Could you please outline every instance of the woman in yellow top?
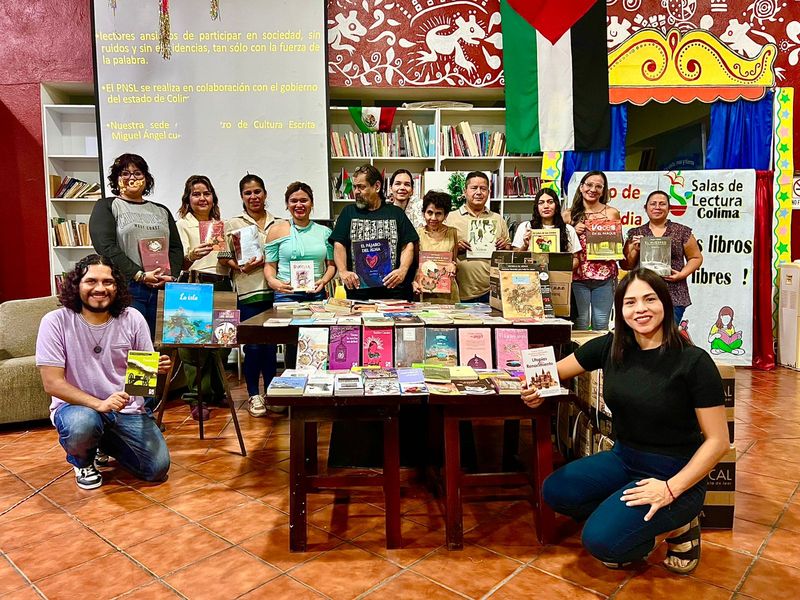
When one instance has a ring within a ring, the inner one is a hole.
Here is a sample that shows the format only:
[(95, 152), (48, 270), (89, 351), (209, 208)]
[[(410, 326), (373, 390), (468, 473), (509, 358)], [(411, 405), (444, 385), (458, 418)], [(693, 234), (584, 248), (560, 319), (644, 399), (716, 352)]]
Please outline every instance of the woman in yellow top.
[[(456, 264), (458, 248), (458, 233), (456, 228), (445, 225), (444, 221), (451, 209), (451, 196), (445, 192), (429, 191), (424, 196), (422, 202), (422, 210), (426, 225), (417, 229), (419, 237), (419, 251), (445, 252), (450, 254), (452, 260), (444, 266), (420, 259), (417, 275), (412, 285), (415, 293), (420, 294), (420, 300), (443, 304), (459, 302), (458, 284), (455, 277), (457, 268)], [(435, 293), (431, 291), (442, 277), (448, 278), (451, 286), (451, 293)]]

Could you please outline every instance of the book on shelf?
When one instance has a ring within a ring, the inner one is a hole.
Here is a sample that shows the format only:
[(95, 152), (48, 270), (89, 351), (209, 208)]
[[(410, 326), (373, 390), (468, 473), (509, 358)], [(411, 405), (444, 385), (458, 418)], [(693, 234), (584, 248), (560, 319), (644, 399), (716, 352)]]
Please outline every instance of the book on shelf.
[(139, 240), (138, 245), (143, 271), (148, 272), (157, 269), (161, 269), (161, 275), (171, 275), (171, 269), (169, 259), (169, 246), (165, 237), (158, 237)]
[(127, 363), (125, 377), (124, 391), (132, 396), (155, 396), (156, 392), (159, 358), (160, 352), (156, 352), (133, 350), (129, 350), (127, 354)]
[(237, 345), (237, 328), (240, 321), (240, 310), (213, 310), (212, 335), (212, 343), (219, 344), (223, 346), (233, 347)]
[(333, 396), (335, 383), (335, 375), (324, 372), (309, 373), (303, 395), (306, 396)]
[(361, 288), (382, 287), (384, 278), (392, 271), (392, 256), (388, 239), (376, 239), (378, 240), (356, 241), (352, 242), (352, 258), (353, 270), (359, 278)]
[(462, 121), (455, 125), (443, 125), (440, 130), (440, 143), (443, 155), (447, 157), (496, 157), (503, 156), (505, 152), (505, 136), (503, 132), (497, 131), (484, 131), (474, 132), (470, 123), (466, 121)]
[(398, 367), (410, 367), (415, 363), (420, 363), (424, 362), (425, 341), (424, 342), (425, 329), (421, 327), (402, 327), (395, 330), (396, 339), (395, 344), (395, 365)]
[(557, 370), (554, 350), (551, 346), (523, 350), (522, 354), (525, 374), (525, 380), (528, 386), (536, 388), (542, 398), (561, 394), (560, 382)]
[(497, 231), (497, 223), (491, 219), (470, 219), (468, 229), (468, 241), (470, 248), (467, 252), (467, 258), (477, 258), (486, 259), (491, 258), (492, 254), (496, 249)]
[(67, 219), (54, 216), (51, 220), (51, 228), (53, 232), (53, 245), (61, 247), (78, 246), (91, 246), (92, 244), (88, 223), (83, 222), (79, 222), (73, 219)]
[(364, 387), (363, 380), (360, 374), (354, 373), (348, 373), (344, 374), (335, 374), (334, 394), (337, 396), (346, 396), (350, 395), (355, 396), (360, 396), (364, 394)]
[(405, 123), (397, 125), (391, 132), (380, 132), (338, 131), (330, 128), (331, 149), (334, 158), (360, 157), (417, 157), (426, 158), (435, 156), (435, 126), (431, 124), (417, 124), (410, 120)]
[(86, 182), (76, 178), (68, 176), (61, 177), (57, 175), (51, 175), (50, 179), (52, 198), (76, 198), (98, 199), (102, 196), (99, 182)]
[(231, 232), (230, 235), (235, 257), (236, 255), (237, 264), (244, 265), (252, 259), (259, 260), (264, 257), (263, 250), (258, 229), (256, 225), (251, 225)]
[(206, 221), (199, 221), (199, 231), (201, 244), (212, 244), (212, 251), (223, 251), (228, 249), (225, 244), (224, 221), (220, 220), (208, 220)]
[(302, 396), (307, 382), (307, 377), (291, 377), (277, 376), (272, 379), (265, 394), (269, 397)]
[(365, 327), (362, 331), (362, 358), (361, 363), (363, 367), (374, 366), (385, 368), (391, 368), (393, 364), (393, 327)]
[(425, 346), (424, 363), (439, 366), (456, 366), (458, 357), (457, 346), (457, 330), (454, 328), (440, 328), (430, 327), (425, 329)]
[(530, 176), (522, 174), (516, 173), (512, 176), (505, 176), (503, 179), (503, 194), (505, 198), (522, 198), (533, 197), (541, 188), (542, 181), (540, 177)]
[(350, 369), (354, 366), (358, 366), (360, 358), (360, 337), (361, 329), (359, 325), (335, 325), (330, 327), (328, 355), (329, 364), (329, 368), (333, 370), (342, 369)]
[(359, 368), (365, 380), (372, 379), (397, 378), (397, 370), (392, 367), (378, 367), (371, 366), (367, 367), (361, 367)]
[(419, 251), (419, 263), (417, 281), (421, 288), (423, 293), (439, 293), (450, 294), (452, 287), (452, 280), (449, 269), (453, 264), (453, 258), (452, 253), (448, 252), (428, 251)]
[(361, 317), (358, 315), (345, 315), (337, 317), (337, 325), (361, 325)]
[(313, 292), (315, 288), (314, 269), (314, 260), (290, 260), (290, 284), (294, 292)]
[(522, 351), (528, 348), (528, 331), (523, 329), (497, 328), (495, 331), (496, 364), (498, 369), (520, 369), (522, 366)]
[(491, 330), (488, 328), (477, 327), (473, 328), (464, 328), (458, 329), (459, 349), (459, 365), (466, 365), (475, 369), (491, 369), (493, 366), (491, 340)]
[(198, 344), (209, 344), (212, 340), (213, 310), (213, 284), (203, 284), (172, 283), (165, 283), (163, 316), (162, 343), (167, 344), (193, 345)]
[(479, 325), (484, 323), (484, 315), (464, 311), (450, 314), (454, 325)]
[(640, 241), (640, 267), (652, 270), (662, 277), (668, 276), (672, 273), (671, 264), (671, 237), (663, 237), (643, 236)]
[(296, 368), (302, 370), (314, 371), (319, 370), (326, 370), (328, 362), (328, 328), (324, 327), (299, 327), (298, 334)]
[(587, 260), (620, 260), (624, 258), (623, 247), (622, 225), (620, 220), (596, 219), (585, 220), (586, 230), (586, 244)]
[(530, 229), (531, 236), (530, 240), (529, 251), (536, 253), (545, 253), (558, 252), (560, 248), (560, 231), (556, 228), (543, 228), (541, 229)]

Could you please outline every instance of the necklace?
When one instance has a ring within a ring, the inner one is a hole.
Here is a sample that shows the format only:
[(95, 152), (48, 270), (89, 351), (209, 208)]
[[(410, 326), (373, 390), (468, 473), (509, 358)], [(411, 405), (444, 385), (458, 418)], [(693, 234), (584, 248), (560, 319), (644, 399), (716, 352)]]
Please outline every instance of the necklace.
[(96, 354), (100, 354), (102, 351), (102, 346), (100, 345), (108, 330), (107, 326), (113, 319), (113, 317), (109, 317), (105, 323), (101, 326), (104, 330), (99, 340), (95, 338), (93, 332), (92, 327), (86, 320), (83, 315), (79, 315), (81, 320), (87, 327), (89, 331), (91, 338), (95, 344), (92, 351)]

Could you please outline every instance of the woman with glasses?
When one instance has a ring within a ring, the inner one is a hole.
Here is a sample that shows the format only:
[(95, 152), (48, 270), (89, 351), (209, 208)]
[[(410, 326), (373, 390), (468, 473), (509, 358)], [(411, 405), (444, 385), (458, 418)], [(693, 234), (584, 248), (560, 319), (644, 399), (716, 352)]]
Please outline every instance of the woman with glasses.
[[(116, 158), (109, 171), (108, 180), (113, 196), (98, 200), (95, 204), (90, 218), (89, 227), (94, 249), (99, 254), (110, 258), (127, 279), (133, 307), (143, 314), (148, 324), (152, 338), (155, 332), (157, 301), (157, 291), (179, 274), (183, 266), (184, 252), (175, 221), (167, 208), (144, 198), (153, 191), (154, 179), (145, 160), (139, 155), (125, 153)], [(155, 247), (161, 246), (168, 251), (169, 273), (164, 266), (144, 271), (139, 244), (144, 240), (156, 240), (151, 245)]]
[(617, 261), (611, 260), (587, 260), (586, 221), (598, 220), (619, 221), (621, 216), (618, 210), (608, 205), (608, 185), (606, 175), (601, 171), (589, 171), (582, 178), (573, 200), (571, 208), (564, 215), (565, 222), (573, 225), (578, 235), (581, 247), (578, 257), (578, 264), (573, 273), (572, 289), (577, 311), (574, 325), (576, 330), (589, 330), (590, 320), (592, 330), (607, 330), (613, 301), (614, 286), (618, 273)]

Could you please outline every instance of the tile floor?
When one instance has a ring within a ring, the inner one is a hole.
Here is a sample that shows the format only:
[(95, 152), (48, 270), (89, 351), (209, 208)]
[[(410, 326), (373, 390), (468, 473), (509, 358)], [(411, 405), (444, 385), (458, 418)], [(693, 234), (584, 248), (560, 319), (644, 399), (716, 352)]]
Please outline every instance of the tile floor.
[[(462, 553), (445, 550), (441, 503), (419, 486), (409, 487), (403, 499), (403, 550), (385, 550), (381, 495), (369, 492), (353, 496), (348, 503), (329, 494), (310, 495), (309, 552), (288, 553), (288, 424), (285, 417), (252, 420), (243, 408), (239, 412), (249, 452), (247, 459), (239, 456), (234, 432), (224, 410), (215, 410), (206, 432), (212, 439), (198, 440), (196, 426), (185, 407), (176, 403), (166, 412), (167, 436), (173, 463), (168, 482), (160, 485), (143, 484), (111, 466), (104, 471), (106, 483), (100, 490), (82, 491), (75, 486), (71, 472), (0, 518), (0, 599), (57, 598), (137, 599), (184, 598), (346, 599), (567, 598), (667, 599), (788, 598), (800, 584), (800, 374), (784, 370), (769, 372), (737, 370), (736, 445), (738, 450), (736, 516), (733, 531), (704, 531), (702, 566), (690, 577), (676, 577), (659, 566), (663, 545), (647, 565), (632, 571), (610, 571), (588, 556), (575, 533), (554, 546), (538, 546), (530, 508), (523, 500), (468, 501), (465, 505), (465, 547)], [(0, 429), (0, 513), (69, 468), (52, 427)], [(239, 404), (245, 400), (240, 387), (235, 394)]]

